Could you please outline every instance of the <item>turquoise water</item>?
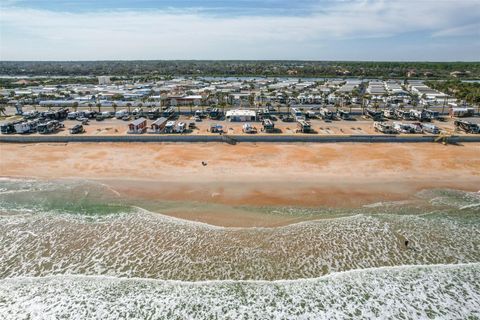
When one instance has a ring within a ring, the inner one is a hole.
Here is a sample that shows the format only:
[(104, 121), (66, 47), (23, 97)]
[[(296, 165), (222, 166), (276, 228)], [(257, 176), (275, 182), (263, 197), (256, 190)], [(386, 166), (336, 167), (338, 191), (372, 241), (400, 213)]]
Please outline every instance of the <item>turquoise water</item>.
[[(101, 184), (85, 181), (70, 182), (1, 179), (0, 184), (0, 313), (4, 319), (33, 318), (100, 318), (105, 319), (132, 318), (224, 318), (229, 319), (252, 318), (353, 319), (379, 317), (480, 319), (480, 208), (480, 193), (451, 190), (424, 190), (408, 201), (377, 203), (355, 209), (307, 208), (247, 208), (260, 214), (307, 217), (311, 220), (283, 227), (267, 228), (226, 228), (173, 218), (161, 214), (161, 208), (173, 204), (151, 203), (142, 207), (142, 202), (120, 199), (115, 191)], [(408, 250), (404, 244), (405, 238), (410, 242)], [(159, 209), (152, 212), (143, 207)]]

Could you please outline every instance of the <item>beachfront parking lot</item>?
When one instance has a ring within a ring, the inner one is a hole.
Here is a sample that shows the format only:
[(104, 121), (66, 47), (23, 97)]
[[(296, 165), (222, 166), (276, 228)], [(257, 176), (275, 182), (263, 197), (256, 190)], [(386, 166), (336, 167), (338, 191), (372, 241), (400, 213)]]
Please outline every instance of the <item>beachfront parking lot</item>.
[[(367, 119), (359, 114), (359, 110), (355, 110), (351, 120), (340, 120), (326, 121), (320, 118), (308, 119), (312, 130), (308, 133), (302, 133), (298, 132), (298, 123), (294, 121), (290, 122), (284, 122), (277, 113), (272, 114), (272, 120), (275, 127), (274, 131), (269, 133), (265, 132), (261, 121), (253, 121), (248, 123), (257, 130), (255, 135), (264, 135), (268, 134), (281, 135), (298, 135), (302, 134), (315, 135), (381, 135), (382, 133), (375, 131), (373, 124), (373, 120)], [(200, 121), (195, 121), (194, 116), (182, 114), (174, 117), (170, 120), (177, 122), (184, 122), (187, 126), (187, 131), (181, 134), (196, 135), (216, 135), (219, 133), (211, 133), (210, 128), (215, 124), (222, 126), (223, 133), (235, 135), (244, 134), (243, 129), (244, 122), (231, 122), (223, 118), (219, 120), (214, 120), (204, 116)], [(85, 131), (82, 135), (99, 136), (124, 135), (128, 134), (128, 125), (135, 119), (132, 115), (129, 120), (125, 121), (121, 119), (109, 118), (99, 121), (94, 118), (88, 120), (88, 124), (82, 125)], [(464, 134), (463, 132), (455, 131), (454, 119), (446, 115), (442, 121), (433, 121), (433, 124), (438, 127), (440, 131), (450, 134)], [(80, 123), (78, 120), (63, 120), (64, 127), (51, 134), (56, 135), (71, 135), (69, 129)], [(475, 123), (480, 123), (480, 117), (464, 118), (462, 119)], [(417, 121), (391, 120), (386, 121), (392, 123), (396, 121), (412, 123)], [(2, 121), (13, 121), (22, 117), (16, 116)], [(149, 129), (154, 120), (147, 119), (147, 128)], [(26, 107), (23, 111), (29, 111), (31, 108)], [(195, 126), (189, 128), (189, 124), (194, 124)], [(31, 133), (31, 135), (40, 135), (37, 133)], [(10, 114), (14, 113), (12, 109)], [(143, 134), (149, 134), (148, 131)]]

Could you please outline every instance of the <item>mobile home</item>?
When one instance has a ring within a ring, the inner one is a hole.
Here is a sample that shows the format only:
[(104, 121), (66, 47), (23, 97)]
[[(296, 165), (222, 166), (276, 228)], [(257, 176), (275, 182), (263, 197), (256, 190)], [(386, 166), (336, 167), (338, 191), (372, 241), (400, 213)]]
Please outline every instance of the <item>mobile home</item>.
[(153, 133), (160, 133), (164, 129), (166, 124), (167, 124), (168, 120), (168, 119), (163, 117), (158, 119), (151, 124), (151, 128), (150, 132)]
[(147, 128), (147, 122), (145, 118), (138, 118), (130, 123), (128, 126), (129, 128), (128, 133), (135, 134), (140, 134), (145, 132)]

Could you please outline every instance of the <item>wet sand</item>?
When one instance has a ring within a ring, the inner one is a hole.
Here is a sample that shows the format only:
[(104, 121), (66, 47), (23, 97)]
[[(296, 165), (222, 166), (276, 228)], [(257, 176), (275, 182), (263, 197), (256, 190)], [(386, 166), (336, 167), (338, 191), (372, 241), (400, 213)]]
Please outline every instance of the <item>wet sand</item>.
[[(100, 181), (110, 186), (122, 196), (134, 199), (187, 202), (225, 206), (254, 206), (355, 207), (374, 202), (410, 199), (417, 192), (423, 189), (440, 188), (451, 188), (472, 191), (480, 191), (480, 144), (472, 143), (459, 146), (423, 143), (419, 144), (256, 144), (243, 143), (235, 146), (220, 144), (92, 143), (72, 143), (68, 144), (0, 144), (0, 176), (15, 177), (31, 177), (43, 179), (88, 179)], [(194, 210), (188, 207), (179, 206), (162, 212), (173, 216), (226, 226), (260, 226), (281, 225), (296, 222), (299, 218), (263, 216), (238, 208), (225, 211), (224, 206), (216, 210), (202, 205)]]

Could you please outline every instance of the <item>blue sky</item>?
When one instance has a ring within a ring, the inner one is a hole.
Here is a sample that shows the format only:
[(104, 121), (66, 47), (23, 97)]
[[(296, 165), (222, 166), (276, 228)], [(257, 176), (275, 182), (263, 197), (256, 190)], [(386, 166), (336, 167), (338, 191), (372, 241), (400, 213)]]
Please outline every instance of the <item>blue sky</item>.
[(0, 0), (0, 60), (104, 60), (151, 59), (259, 59), (324, 60), (361, 60), (480, 61), (480, 0), (301, 0), (274, 0), (264, 1), (242, 0), (233, 1), (155, 0)]

